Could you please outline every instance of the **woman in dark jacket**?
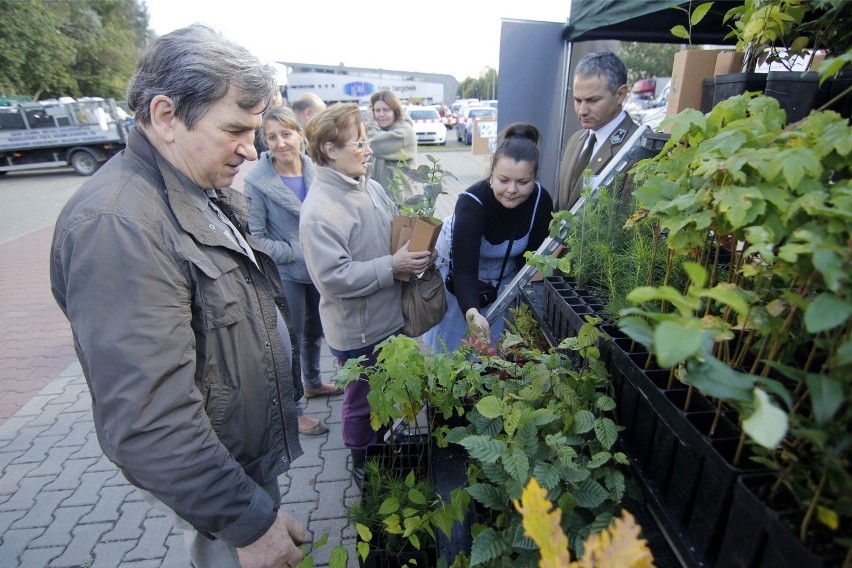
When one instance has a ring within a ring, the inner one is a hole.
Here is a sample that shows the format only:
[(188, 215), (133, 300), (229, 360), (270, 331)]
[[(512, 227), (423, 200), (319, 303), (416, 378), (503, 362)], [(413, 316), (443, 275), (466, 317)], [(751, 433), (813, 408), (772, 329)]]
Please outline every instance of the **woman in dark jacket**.
[[(502, 316), (491, 326), (484, 316), (489, 304), (483, 304), (480, 293), (483, 283), (495, 290), (503, 290), (524, 263), (524, 252), (536, 250), (548, 235), (553, 199), (536, 180), (539, 161), (539, 130), (531, 124), (518, 123), (508, 126), (500, 136), (498, 146), (493, 156), (489, 177), (476, 183), (459, 195), (453, 216), (445, 221), (436, 245), (437, 263), (445, 279), (450, 275), (452, 286), (447, 283), (448, 310), (442, 322), (425, 334), (422, 340), (434, 349), (454, 350), (467, 335), (469, 322), (475, 325), (485, 338), (493, 342), (502, 334), (504, 323)], [(491, 302), (497, 295), (492, 292)]]

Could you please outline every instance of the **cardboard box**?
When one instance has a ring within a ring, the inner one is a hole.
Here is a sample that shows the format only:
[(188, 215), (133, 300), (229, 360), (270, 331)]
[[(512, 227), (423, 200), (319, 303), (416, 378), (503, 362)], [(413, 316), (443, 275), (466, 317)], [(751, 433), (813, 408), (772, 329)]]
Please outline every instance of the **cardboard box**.
[(493, 117), (485, 117), (474, 119), (474, 125), (472, 141), (472, 155), (482, 155), (493, 154), (496, 149), (497, 131), (497, 119)]
[(436, 218), (422, 217), (395, 216), (392, 221), (392, 232), (391, 253), (393, 254), (408, 241), (409, 245), (408, 249), (413, 252), (429, 250), (433, 251), (442, 227), (442, 221)]
[(666, 117), (674, 116), (686, 108), (700, 109), (703, 89), (702, 82), (704, 78), (713, 77), (719, 50), (684, 50), (675, 54), (672, 73), (671, 88), (667, 104)]
[(737, 73), (741, 73), (744, 60), (744, 53), (726, 51), (718, 53), (716, 60), (713, 76)]

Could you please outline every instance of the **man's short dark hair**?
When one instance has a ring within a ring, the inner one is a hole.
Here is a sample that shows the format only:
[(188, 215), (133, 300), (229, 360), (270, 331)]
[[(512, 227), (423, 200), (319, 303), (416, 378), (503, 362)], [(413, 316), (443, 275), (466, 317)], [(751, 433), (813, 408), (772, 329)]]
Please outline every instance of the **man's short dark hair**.
[(150, 104), (156, 95), (166, 95), (174, 101), (176, 115), (189, 130), (203, 117), (212, 105), (226, 96), (232, 87), (237, 89), (237, 103), (241, 108), (250, 109), (262, 104), (268, 105), (273, 98), (277, 87), (274, 69), (262, 63), (245, 48), (232, 42), (210, 28), (199, 24), (194, 24), (157, 38), (144, 52), (126, 92), (128, 105), (135, 114), (135, 120), (144, 126), (151, 123)]

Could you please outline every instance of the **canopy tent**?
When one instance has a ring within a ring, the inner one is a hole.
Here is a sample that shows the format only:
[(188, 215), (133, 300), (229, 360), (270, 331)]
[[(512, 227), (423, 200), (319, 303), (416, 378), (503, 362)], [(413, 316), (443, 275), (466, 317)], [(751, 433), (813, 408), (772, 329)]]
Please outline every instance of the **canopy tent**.
[[(675, 2), (668, 0), (571, 0), (570, 16), (562, 37), (567, 42), (599, 40), (611, 40), (653, 43), (680, 43), (684, 41), (674, 36), (669, 29), (679, 24), (688, 28), (688, 17), (686, 13), (671, 6), (677, 4), (686, 9), (704, 3), (698, 0), (679, 0)], [(730, 31), (729, 25), (723, 23), (723, 18), (727, 11), (741, 4), (741, 1), (715, 1), (707, 14), (691, 31), (692, 44), (734, 45), (736, 38), (725, 40), (724, 36)]]

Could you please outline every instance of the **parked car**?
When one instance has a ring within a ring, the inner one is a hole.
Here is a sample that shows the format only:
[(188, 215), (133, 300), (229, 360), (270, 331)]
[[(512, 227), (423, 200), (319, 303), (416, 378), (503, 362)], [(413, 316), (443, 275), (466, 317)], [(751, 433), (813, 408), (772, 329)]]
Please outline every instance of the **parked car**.
[(457, 141), (462, 142), (469, 145), (472, 144), (474, 119), (485, 117), (497, 117), (497, 109), (489, 106), (471, 106), (463, 110), (456, 128)]
[(452, 128), (455, 124), (455, 119), (452, 110), (447, 105), (439, 104), (430, 105), (437, 110), (445, 127), (448, 129)]
[(470, 106), (478, 106), (478, 99), (457, 99), (452, 103), (451, 108), (453, 115), (454, 121), (454, 125), (458, 125), (459, 119), (462, 115), (465, 109)]
[(408, 106), (407, 112), (413, 123), (415, 133), (418, 144), (436, 144), (445, 145), (446, 141), (447, 131), (437, 110), (430, 106)]
[(659, 96), (644, 109), (631, 113), (631, 117), (641, 125), (648, 125), (651, 129), (655, 129), (666, 116), (668, 99), (670, 91), (670, 85), (667, 85)]

